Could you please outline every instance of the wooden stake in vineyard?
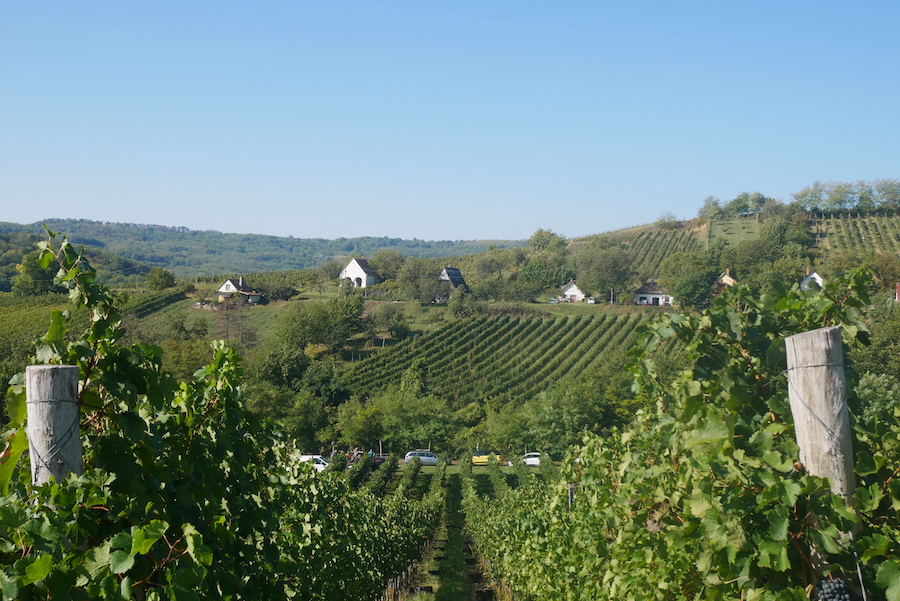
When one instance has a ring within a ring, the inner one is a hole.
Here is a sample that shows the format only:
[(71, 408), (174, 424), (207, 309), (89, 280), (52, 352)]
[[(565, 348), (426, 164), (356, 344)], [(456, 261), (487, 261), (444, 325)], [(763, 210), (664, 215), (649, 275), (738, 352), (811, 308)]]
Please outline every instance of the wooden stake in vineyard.
[(848, 503), (852, 502), (855, 486), (851, 432), (848, 409), (840, 327), (826, 327), (786, 338), (789, 396), (800, 453), (800, 461), (810, 474), (831, 479), (833, 493), (842, 496)]
[[(840, 327), (826, 327), (786, 338), (789, 396), (800, 453), (800, 461), (809, 474), (830, 479), (832, 493), (843, 497), (849, 507), (854, 502), (855, 480), (851, 432), (847, 400)], [(819, 572), (829, 563), (827, 555), (822, 549), (812, 548), (811, 559), (815, 570)], [(861, 572), (857, 564), (856, 569), (863, 600), (867, 598)], [(846, 535), (852, 545), (853, 532)]]
[(27, 415), (26, 433), (29, 443), (29, 453), (31, 464), (32, 483), (38, 485), (48, 481), (51, 476), (58, 480), (64, 479), (69, 473), (82, 474), (82, 451), (79, 427), (80, 419), (80, 409), (78, 398), (79, 367), (74, 366), (50, 365), (26, 366), (25, 376)]

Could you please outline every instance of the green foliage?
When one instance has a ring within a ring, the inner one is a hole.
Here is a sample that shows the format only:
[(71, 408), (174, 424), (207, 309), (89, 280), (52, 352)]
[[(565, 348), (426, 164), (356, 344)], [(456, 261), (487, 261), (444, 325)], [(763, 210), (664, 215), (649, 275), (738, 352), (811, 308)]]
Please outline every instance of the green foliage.
[(681, 252), (669, 255), (660, 265), (660, 273), (664, 275), (659, 278), (659, 283), (675, 300), (682, 307), (697, 307), (707, 302), (713, 288), (713, 283), (718, 273), (717, 265), (713, 264), (708, 253), (687, 253)]
[[(46, 332), (48, 319), (52, 312), (68, 312), (70, 323), (79, 324), (74, 327), (83, 327), (87, 322), (87, 313), (84, 309), (73, 306), (64, 295), (50, 294), (37, 297), (21, 297), (9, 292), (0, 294), (0, 312), (3, 316), (4, 327), (0, 329), (0, 402), (5, 409), (6, 388), (11, 378), (22, 371), (22, 367), (27, 364), (29, 355), (33, 353), (35, 340), (41, 337)], [(5, 410), (0, 415), (0, 424), (6, 424)]]
[(461, 426), (449, 402), (445, 399), (429, 393), (426, 389), (420, 363), (415, 363), (404, 372), (399, 386), (391, 387), (368, 398), (365, 402), (357, 401), (346, 403), (339, 408), (337, 428), (341, 433), (341, 440), (351, 447), (374, 448), (381, 442), (394, 452), (404, 452), (411, 449), (428, 446), (439, 452), (445, 452), (453, 448), (453, 439)]
[(0, 234), (0, 292), (9, 292), (18, 273), (16, 267), (22, 261), (23, 257), (34, 250), (40, 239), (37, 235), (24, 232), (13, 234), (8, 233)]
[(437, 295), (440, 285), (438, 278), (443, 267), (441, 259), (408, 258), (397, 273), (397, 286), (403, 297), (413, 301), (426, 302), (432, 302)]
[[(495, 317), (484, 315), (457, 320), (433, 332), (403, 341), (384, 353), (378, 354), (357, 364), (348, 376), (348, 389), (376, 397), (402, 379), (411, 365), (420, 364), (419, 375), (428, 393), (446, 401), (453, 411), (460, 410), (472, 403), (487, 404), (499, 411), (510, 402), (517, 408), (554, 385), (563, 386), (574, 378), (603, 369), (612, 384), (615, 370), (620, 372), (625, 360), (622, 351), (630, 345), (635, 327), (648, 316), (645, 312), (636, 310), (621, 314), (597, 308), (596, 315), (585, 317), (557, 318), (543, 316), (501, 314)], [(534, 446), (532, 438), (524, 434), (520, 443)], [(507, 442), (495, 439), (491, 441), (505, 450)]]
[(406, 258), (399, 250), (391, 248), (383, 248), (376, 251), (369, 260), (370, 266), (383, 278), (387, 280), (392, 280), (396, 278), (406, 259)]
[[(209, 230), (197, 231), (182, 227), (101, 222), (88, 220), (52, 219), (42, 222), (52, 229), (69, 232), (72, 244), (85, 244), (91, 253), (99, 249), (144, 265), (165, 267), (180, 277), (217, 276), (235, 273), (249, 273), (316, 268), (333, 259), (338, 265), (337, 270), (328, 281), (333, 283), (349, 255), (373, 256), (380, 249), (390, 249), (409, 257), (439, 257), (469, 255), (483, 252), (492, 247), (506, 248), (525, 245), (523, 241), (487, 240), (461, 241), (428, 241), (381, 237), (340, 238), (331, 240), (224, 233)], [(26, 225), (0, 223), (0, 234), (16, 234), (20, 232), (40, 235), (44, 231), (41, 223)], [(143, 267), (143, 275), (150, 268)]]
[(254, 288), (262, 294), (265, 299), (269, 301), (284, 300), (288, 300), (297, 293), (295, 286), (291, 283), (280, 281), (275, 281), (270, 280), (266, 281), (262, 281)]
[(403, 304), (387, 302), (380, 302), (373, 310), (370, 316), (375, 331), (386, 331), (394, 339), (401, 339), (405, 337), (409, 334), (410, 329), (404, 306)]
[(276, 342), (279, 346), (302, 349), (315, 344), (324, 346), (331, 351), (335, 351), (343, 347), (352, 335), (363, 329), (362, 314), (364, 302), (361, 296), (353, 291), (325, 301), (291, 304), (278, 314), (275, 335)]
[(457, 287), (451, 294), (448, 303), (448, 308), (452, 316), (457, 317), (467, 317), (475, 315), (483, 311), (483, 307), (476, 301), (474, 296), (463, 287)]
[(41, 265), (38, 260), (39, 252), (35, 251), (23, 256), (21, 262), (16, 267), (18, 274), (11, 289), (14, 293), (23, 296), (37, 296), (50, 293), (64, 293), (64, 288), (54, 283), (54, 277), (57, 269), (48, 265)]
[(180, 290), (169, 290), (167, 291), (160, 291), (140, 293), (129, 293), (122, 299), (121, 310), (122, 314), (134, 317), (143, 317), (172, 303), (185, 298), (184, 291)]
[[(589, 435), (564, 464), (556, 481), (521, 486), (487, 501), (470, 485), (463, 490), (468, 525), (494, 576), (503, 579), (518, 599), (806, 599), (806, 589), (823, 578), (810, 558), (813, 544), (830, 555), (826, 573), (853, 579), (857, 568), (847, 531), (856, 531), (855, 546), (869, 593), (879, 589), (890, 598), (900, 586), (900, 549), (895, 546), (900, 489), (893, 483), (900, 460), (900, 412), (885, 417), (871, 428), (856, 427), (857, 483), (856, 512), (830, 493), (828, 482), (799, 470), (786, 385), (784, 337), (818, 327), (842, 324), (846, 341), (866, 339), (861, 310), (868, 305), (864, 275), (857, 273), (811, 294), (778, 286), (774, 295), (752, 296), (746, 288), (727, 290), (702, 313), (666, 315), (650, 324), (634, 354), (637, 392), (657, 400), (655, 409), (640, 413), (629, 428), (602, 438)], [(691, 365), (672, 383), (659, 380), (653, 359), (663, 346), (679, 341), (687, 346)], [(534, 570), (535, 565), (553, 565), (553, 570)]]
[(20, 383), (13, 387), (8, 451), (0, 459), (0, 596), (4, 599), (334, 599), (369, 600), (381, 595), (386, 581), (406, 569), (432, 534), (443, 503), (441, 486), (420, 500), (398, 494), (382, 498), (349, 487), (342, 474), (318, 476), (277, 433), (264, 429), (242, 405), (240, 391), (241, 373), (235, 353), (218, 342), (212, 362), (198, 373), (194, 382), (178, 383), (160, 368), (160, 349), (144, 344), (127, 347), (118, 344), (123, 333), (113, 296), (95, 281), (91, 265), (64, 240), (58, 250), (51, 247), (53, 236), (40, 257), (45, 266), (55, 259), (61, 268), (57, 279), (90, 314), (84, 334), (71, 341), (66, 330), (71, 323), (63, 313), (54, 311), (50, 329), (37, 349), (36, 362), (79, 365), (85, 474), (32, 487), (28, 468), (17, 463), (24, 448), (24, 391)]
[(577, 267), (578, 283), (582, 290), (591, 292), (600, 297), (608, 297), (611, 290), (615, 297), (620, 297), (624, 292), (627, 297), (634, 287), (636, 275), (633, 269), (635, 254), (620, 245), (614, 244), (603, 238), (597, 238), (588, 247), (577, 255)]
[(842, 182), (825, 182), (817, 181), (793, 194), (795, 204), (806, 212), (840, 212), (844, 211), (865, 212), (880, 210), (894, 211), (900, 208), (900, 181), (893, 179), (880, 179), (872, 181)]
[(176, 282), (174, 274), (167, 270), (161, 267), (153, 267), (147, 276), (147, 285), (152, 290), (163, 290), (174, 287)]
[(264, 357), (257, 369), (256, 378), (266, 381), (277, 386), (286, 388), (296, 391), (301, 389), (304, 375), (311, 362), (311, 360), (302, 347), (296, 346), (283, 345), (269, 353)]

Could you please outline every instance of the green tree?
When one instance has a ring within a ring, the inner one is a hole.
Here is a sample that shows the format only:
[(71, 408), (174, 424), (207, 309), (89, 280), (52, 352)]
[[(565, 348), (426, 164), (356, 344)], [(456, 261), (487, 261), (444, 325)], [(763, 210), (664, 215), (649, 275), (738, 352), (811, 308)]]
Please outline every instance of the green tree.
[(280, 300), (288, 300), (298, 292), (293, 284), (285, 281), (270, 281), (268, 282), (262, 282), (256, 286), (257, 291), (266, 299), (271, 301)]
[(441, 260), (414, 257), (406, 260), (397, 275), (397, 284), (400, 291), (407, 299), (422, 302), (432, 302), (439, 287), (438, 277), (442, 269)]
[(583, 290), (593, 292), (599, 297), (607, 298), (611, 293), (615, 299), (619, 297), (623, 291), (630, 288), (636, 275), (632, 268), (634, 256), (627, 249), (606, 239), (598, 238), (591, 242), (586, 249), (577, 255), (577, 275), (579, 285)]
[(35, 296), (50, 293), (62, 293), (65, 289), (53, 281), (58, 270), (48, 264), (42, 264), (39, 258), (41, 252), (35, 251), (25, 255), (16, 267), (18, 274), (12, 286), (12, 292), (21, 296)]
[(387, 331), (391, 337), (397, 339), (405, 337), (410, 331), (408, 320), (406, 316), (405, 308), (404, 304), (388, 302), (379, 302), (372, 311), (370, 318), (374, 324), (375, 331)]
[(718, 220), (725, 218), (725, 213), (719, 200), (712, 196), (708, 196), (703, 201), (701, 207), (698, 211), (698, 217), (702, 219)]
[(529, 250), (533, 253), (545, 253), (558, 254), (565, 252), (566, 239), (550, 230), (538, 229), (528, 240)]
[(162, 290), (174, 287), (176, 283), (175, 275), (161, 267), (153, 267), (150, 271), (147, 277), (147, 284), (150, 289), (155, 290)]
[(900, 180), (896, 179), (879, 179), (874, 181), (872, 185), (876, 198), (876, 205), (880, 208), (895, 210), (900, 208)]
[(265, 355), (256, 371), (256, 378), (269, 382), (274, 385), (296, 391), (301, 389), (305, 373), (311, 362), (309, 356), (304, 352), (304, 348), (296, 345), (283, 344)]
[(697, 307), (707, 302), (712, 291), (717, 272), (716, 266), (710, 264), (709, 258), (705, 253), (687, 252), (679, 252), (668, 256), (660, 265), (659, 270), (660, 274), (659, 283), (674, 298), (676, 303), (682, 307)]
[(448, 303), (448, 308), (454, 317), (468, 317), (479, 313), (482, 309), (473, 295), (463, 287), (457, 287), (450, 295)]
[(383, 248), (376, 251), (368, 261), (371, 267), (385, 280), (395, 280), (406, 259), (404, 255), (395, 249), (389, 248)]

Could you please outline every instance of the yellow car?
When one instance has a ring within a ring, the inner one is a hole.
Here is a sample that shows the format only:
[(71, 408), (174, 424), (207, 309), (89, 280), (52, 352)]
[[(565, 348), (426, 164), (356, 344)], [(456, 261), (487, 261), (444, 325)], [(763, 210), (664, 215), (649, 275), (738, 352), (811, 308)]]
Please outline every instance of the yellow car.
[(472, 466), (484, 466), (488, 464), (488, 460), (492, 455), (498, 462), (502, 462), (502, 456), (495, 451), (483, 450), (479, 450), (474, 453), (472, 459)]

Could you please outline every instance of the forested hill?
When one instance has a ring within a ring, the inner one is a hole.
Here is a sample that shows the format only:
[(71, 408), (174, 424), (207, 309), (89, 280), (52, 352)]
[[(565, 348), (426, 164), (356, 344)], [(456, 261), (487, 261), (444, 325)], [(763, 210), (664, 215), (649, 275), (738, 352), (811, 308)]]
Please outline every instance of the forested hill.
[(0, 233), (14, 234), (24, 232), (43, 235), (43, 225), (54, 231), (64, 233), (74, 243), (105, 250), (121, 257), (167, 268), (180, 277), (291, 270), (317, 267), (333, 259), (342, 259), (353, 254), (369, 255), (382, 248), (394, 249), (406, 256), (421, 257), (445, 257), (469, 255), (484, 252), (491, 247), (504, 248), (524, 246), (527, 242), (506, 240), (440, 241), (408, 240), (384, 237), (364, 237), (331, 239), (282, 237), (253, 234), (235, 234), (156, 225), (117, 223), (70, 219), (50, 219), (26, 225), (0, 222)]

